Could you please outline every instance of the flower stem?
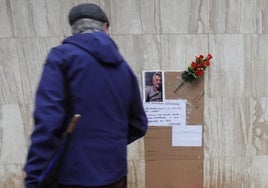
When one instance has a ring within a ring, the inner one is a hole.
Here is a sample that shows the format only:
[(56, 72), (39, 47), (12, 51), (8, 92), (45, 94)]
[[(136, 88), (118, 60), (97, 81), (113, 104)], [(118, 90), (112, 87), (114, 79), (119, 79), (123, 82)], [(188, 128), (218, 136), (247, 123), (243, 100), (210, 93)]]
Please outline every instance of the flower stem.
[(175, 90), (173, 93), (176, 93), (177, 90), (184, 85), (185, 81), (183, 80), (180, 84)]

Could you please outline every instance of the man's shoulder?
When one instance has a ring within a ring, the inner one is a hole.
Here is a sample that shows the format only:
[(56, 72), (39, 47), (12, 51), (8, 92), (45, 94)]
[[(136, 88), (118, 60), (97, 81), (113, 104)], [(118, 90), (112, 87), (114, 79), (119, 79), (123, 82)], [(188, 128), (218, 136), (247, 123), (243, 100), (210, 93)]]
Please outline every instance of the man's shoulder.
[(148, 93), (153, 92), (153, 86), (145, 86), (145, 91)]

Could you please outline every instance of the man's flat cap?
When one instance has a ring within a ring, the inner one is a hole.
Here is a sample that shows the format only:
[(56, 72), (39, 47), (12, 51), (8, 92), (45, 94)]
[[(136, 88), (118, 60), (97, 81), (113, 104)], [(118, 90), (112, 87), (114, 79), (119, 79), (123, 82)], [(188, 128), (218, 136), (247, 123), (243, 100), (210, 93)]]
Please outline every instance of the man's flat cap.
[(70, 10), (69, 15), (69, 22), (71, 26), (75, 21), (76, 21), (83, 18), (88, 18), (99, 21), (105, 23), (107, 23), (109, 27), (109, 21), (106, 14), (105, 13), (98, 5), (90, 3), (84, 3), (86, 4), (81, 4), (74, 7)]

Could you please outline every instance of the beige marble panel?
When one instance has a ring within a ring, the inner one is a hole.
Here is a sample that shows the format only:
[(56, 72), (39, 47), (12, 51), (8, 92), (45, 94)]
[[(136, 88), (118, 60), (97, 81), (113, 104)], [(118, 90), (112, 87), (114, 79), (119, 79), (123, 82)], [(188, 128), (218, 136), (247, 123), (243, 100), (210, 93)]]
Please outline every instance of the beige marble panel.
[(267, 54), (268, 50), (268, 35), (266, 34), (262, 34), (264, 35), (257, 36), (256, 48), (254, 60), (255, 60), (254, 71), (252, 77), (252, 78), (254, 82), (254, 95), (256, 95), (258, 97), (263, 97), (268, 96), (268, 92), (267, 83), (268, 79), (267, 75), (268, 71)]
[[(23, 2), (19, 0), (14, 0), (12, 1), (6, 0), (6, 2), (2, 2), (4, 9), (6, 6), (6, 11), (3, 11), (3, 16), (8, 17), (9, 21), (12, 25), (6, 28), (11, 28), (9, 33), (13, 32), (16, 37), (27, 37), (36, 36), (40, 37), (51, 36), (69, 36), (71, 32), (70, 27), (68, 22), (68, 18), (69, 10), (74, 6), (83, 3), (90, 3), (103, 4), (103, 1), (93, 0), (79, 0), (75, 1), (57, 0), (58, 1), (50, 0), (30, 0)], [(7, 19), (2, 20), (6, 21)]]
[(42, 38), (17, 38), (15, 39), (0, 39), (0, 48), (2, 49), (0, 52), (0, 79), (1, 87), (0, 100), (0, 104), (12, 103), (25, 103), (27, 104), (33, 102), (34, 98), (34, 93), (40, 77), (42, 69), (42, 66), (45, 61), (46, 56), (51, 47), (59, 44), (62, 38), (48, 38), (50, 39)]
[(189, 34), (187, 35), (183, 34), (183, 35), (124, 35), (116, 35), (112, 36), (117, 43), (121, 52), (130, 65), (138, 75), (143, 70), (155, 70), (159, 69), (168, 70), (184, 70), (189, 66), (191, 62), (195, 60), (195, 56), (202, 54), (206, 55), (208, 52), (208, 36), (204, 34), (205, 35), (198, 35), (198, 36)]
[(58, 1), (52, 0), (30, 0), (29, 3), (29, 10), (31, 15), (32, 21), (33, 26), (31, 27), (33, 32), (34, 36), (41, 36), (39, 37), (48, 36), (57, 36), (68, 35), (70, 34), (70, 30), (68, 22), (68, 16), (69, 10), (73, 5), (71, 1), (61, 0), (56, 0)]
[(19, 105), (15, 104), (6, 104), (0, 106), (0, 120), (1, 135), (0, 140), (1, 138), (0, 159), (0, 163), (1, 165), (10, 164), (21, 164), (25, 162), (26, 152), (27, 150), (24, 135), (24, 125), (22, 119), (22, 114), (20, 111)]
[[(42, 1), (44, 0), (29, 0), (25, 1), (17, 0), (7, 0), (5, 1), (1, 1), (1, 6), (7, 9), (2, 13), (8, 17), (9, 24), (7, 24), (7, 29), (9, 25), (9, 27), (13, 36), (18, 37), (43, 36), (58, 36), (63, 34), (65, 35), (71, 33), (68, 27), (67, 16), (69, 10), (72, 5), (70, 1), (66, 1), (60, 0), (56, 1), (50, 0)], [(3, 13), (6, 12), (6, 14)]]
[(22, 103), (24, 104), (19, 104), (21, 116), (24, 127), (23, 126), (24, 132), (24, 139), (26, 144), (27, 150), (30, 145), (30, 137), (33, 130), (34, 123), (33, 120), (33, 116), (34, 104), (32, 103)]
[(230, 33), (234, 34), (243, 33), (256, 33), (262, 32), (262, 21), (263, 17), (257, 13), (257, 9), (256, 0), (216, 0), (218, 1), (213, 0), (209, 0), (209, 25), (211, 33)]
[(9, 1), (11, 0), (7, 1), (10, 5), (8, 8), (8, 11), (12, 12), (12, 16), (13, 20), (12, 21), (14, 24), (14, 33), (15, 37), (24, 36), (34, 36), (35, 33), (34, 28), (33, 22), (33, 18), (31, 14), (31, 6), (30, 1), (25, 1), (17, 0)]
[(185, 0), (169, 0), (167, 1), (160, 1), (160, 21), (161, 29), (162, 33), (206, 33), (208, 29), (208, 0), (197, 0), (193, 1)]
[(251, 98), (220, 97), (216, 98), (205, 99), (204, 118), (204, 152), (205, 158), (231, 157), (246, 156), (252, 156), (256, 155), (257, 151), (254, 145), (253, 124), (256, 114), (254, 114), (254, 109), (256, 101)]
[(204, 169), (205, 173), (204, 180), (204, 188), (241, 188), (239, 187), (248, 188), (267, 188), (268, 184), (267, 178), (268, 172), (267, 168), (268, 156), (256, 156), (254, 157), (223, 157), (212, 159), (205, 159), (204, 164), (205, 168)]
[(6, 165), (0, 165), (0, 187), (3, 188), (22, 188), (24, 187), (23, 183), (23, 179), (24, 175), (22, 171), (22, 167), (21, 164), (10, 164)]
[(258, 23), (259, 29), (258, 31), (263, 31), (260, 33), (263, 33), (268, 34), (268, 1), (266, 0), (256, 0), (257, 4), (257, 18), (259, 18), (255, 21)]
[(161, 69), (162, 62), (161, 61), (161, 54), (160, 37), (156, 35), (112, 35), (113, 40), (114, 39), (118, 46), (121, 53), (125, 59), (129, 64), (133, 70), (136, 74), (141, 84), (141, 74), (142, 70), (147, 69)]
[[(100, 5), (100, 3), (101, 1), (105, 1), (105, 0), (71, 0), (70, 2), (74, 5), (76, 5), (84, 3), (94, 3)], [(110, 2), (107, 2), (107, 0), (106, 1), (107, 4), (108, 3)], [(67, 0), (63, 0), (65, 1)]]
[(209, 72), (208, 89), (207, 94), (211, 97), (227, 97), (231, 96), (246, 97), (253, 95), (253, 85), (252, 80), (253, 72), (254, 54), (252, 51), (255, 44), (254, 39), (251, 35), (233, 34), (225, 35), (217, 34), (215, 35), (209, 35), (209, 50), (214, 56), (212, 65), (208, 71)]
[[(267, 88), (263, 86), (265, 86), (267, 81), (266, 76), (268, 69), (266, 61), (268, 36), (266, 35), (241, 35), (243, 34), (225, 35), (218, 34), (216, 35), (209, 35), (209, 48), (214, 56), (213, 62), (214, 62), (209, 71), (209, 80), (208, 93), (211, 97), (220, 96), (243, 96), (248, 97), (253, 95), (259, 97), (267, 96), (268, 92)], [(228, 87), (228, 90), (221, 90), (225, 87)]]
[(10, 5), (10, 0), (3, 0), (1, 1), (0, 2), (0, 32), (0, 37), (14, 37), (14, 29), (13, 16)]
[(253, 115), (254, 118), (252, 122), (253, 129), (252, 130), (252, 144), (254, 147), (256, 151), (256, 155), (263, 155), (267, 156), (268, 154), (268, 107), (267, 109), (268, 103), (268, 97), (264, 97), (266, 98), (260, 98), (257, 100), (252, 100), (254, 107), (252, 110)]
[(18, 99), (20, 96), (20, 90), (18, 89), (20, 84), (20, 78), (19, 71), (20, 73), (18, 56), (15, 52), (16, 52), (16, 46), (15, 39), (11, 38), (9, 39), (0, 39), (0, 86), (1, 84), (0, 90), (1, 88), (0, 97), (0, 104), (13, 103), (17, 103)]
[(110, 15), (112, 23), (111, 26), (111, 30), (113, 34), (130, 34), (151, 33), (155, 33), (159, 31), (159, 5), (158, 1), (152, 0), (145, 0), (147, 1), (140, 0), (110, 0), (110, 5), (111, 15)]
[(195, 57), (201, 54), (206, 55), (208, 52), (208, 36), (205, 34), (193, 35), (195, 34), (179, 34), (175, 35), (171, 34), (173, 35), (161, 35), (161, 44), (162, 56), (161, 62), (163, 71), (164, 70), (186, 70), (189, 65), (190, 65), (192, 61), (195, 61)]
[(140, 139), (129, 145), (128, 146), (128, 160), (144, 160), (144, 142), (143, 138), (141, 139)]
[(227, 188), (232, 187), (236, 188), (242, 185), (247, 188), (257, 188), (261, 187), (264, 188), (268, 186), (267, 178), (268, 169), (266, 164), (268, 159), (267, 155), (268, 149), (268, 111), (267, 109), (268, 101), (267, 97), (257, 99), (253, 97), (247, 98), (229, 97), (205, 99), (204, 120), (204, 158), (204, 183), (205, 187), (216, 187)]
[(45, 62), (47, 54), (50, 50), (53, 47), (59, 44), (60, 44), (61, 38), (54, 38), (20, 38), (16, 40), (16, 46), (17, 54), (20, 60), (19, 61), (21, 80), (22, 95), (23, 99), (20, 99), (26, 103), (30, 103), (34, 101), (34, 97), (37, 85), (38, 85), (42, 70), (43, 65)]
[(145, 188), (145, 177), (144, 173), (145, 169), (145, 161), (143, 160), (129, 160), (128, 163), (128, 188)]
[(262, 155), (264, 156), (258, 156), (254, 157), (250, 166), (248, 169), (248, 171), (251, 177), (250, 180), (251, 180), (249, 183), (250, 186), (249, 187), (263, 188), (267, 188), (268, 186), (268, 178), (267, 180), (268, 172), (268, 156), (266, 155)]
[[(240, 187), (247, 188), (253, 188), (254, 182), (253, 178), (249, 169), (252, 165), (252, 157), (222, 157), (224, 156), (217, 158), (205, 158), (204, 163), (204, 188), (242, 188)], [(256, 188), (258, 187), (257, 185)]]

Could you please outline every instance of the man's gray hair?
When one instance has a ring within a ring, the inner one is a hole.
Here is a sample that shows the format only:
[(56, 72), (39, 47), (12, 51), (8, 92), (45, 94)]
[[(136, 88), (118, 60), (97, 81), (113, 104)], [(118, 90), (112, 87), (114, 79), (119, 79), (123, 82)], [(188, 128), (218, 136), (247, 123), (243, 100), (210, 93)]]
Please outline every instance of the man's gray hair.
[(80, 19), (75, 22), (71, 25), (72, 33), (73, 35), (85, 32), (87, 32), (85, 31), (89, 32), (104, 31), (103, 26), (104, 23), (103, 23), (99, 21), (87, 18), (82, 18), (84, 19)]

